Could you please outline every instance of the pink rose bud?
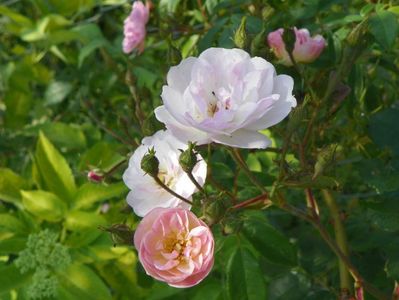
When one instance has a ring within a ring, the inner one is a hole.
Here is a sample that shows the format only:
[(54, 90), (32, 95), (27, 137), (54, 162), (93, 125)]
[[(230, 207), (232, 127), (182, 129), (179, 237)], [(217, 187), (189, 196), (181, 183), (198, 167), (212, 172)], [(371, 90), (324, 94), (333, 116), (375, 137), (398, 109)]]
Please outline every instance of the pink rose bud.
[(135, 1), (132, 6), (132, 10), (129, 16), (125, 19), (124, 24), (124, 37), (122, 46), (125, 53), (129, 53), (136, 49), (141, 53), (144, 49), (144, 41), (146, 34), (146, 24), (149, 18), (149, 11), (150, 5), (148, 1), (145, 6), (142, 1)]
[(87, 177), (89, 180), (93, 182), (98, 183), (103, 181), (104, 177), (102, 174), (95, 170), (92, 170), (88, 172)]
[[(317, 35), (311, 38), (308, 29), (298, 29), (294, 27), (296, 39), (293, 52), (293, 57), (297, 63), (309, 63), (314, 61), (321, 53), (326, 45), (326, 43), (324, 39), (321, 35)], [(282, 36), (284, 31), (285, 30), (281, 28), (273, 32), (269, 33), (267, 38), (269, 46), (273, 51), (275, 55), (279, 60), (279, 64), (280, 63), (287, 66), (292, 66), (293, 64), (286, 49)]]
[(158, 280), (165, 282), (172, 287), (185, 288), (196, 285), (208, 275), (213, 265), (214, 259), (214, 241), (212, 233), (207, 225), (188, 210), (180, 208), (155, 208), (148, 213), (137, 227), (134, 237), (134, 243), (139, 254), (139, 258), (147, 274)]

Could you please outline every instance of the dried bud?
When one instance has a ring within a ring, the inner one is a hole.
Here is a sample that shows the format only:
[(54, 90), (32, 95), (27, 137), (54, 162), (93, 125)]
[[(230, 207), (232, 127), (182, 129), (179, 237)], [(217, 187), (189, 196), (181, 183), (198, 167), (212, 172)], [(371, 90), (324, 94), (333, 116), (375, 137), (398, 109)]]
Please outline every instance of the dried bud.
[(219, 199), (215, 200), (205, 203), (204, 210), (204, 216), (207, 224), (210, 225), (218, 223), (224, 216), (226, 211), (226, 206), (223, 200)]
[(322, 149), (320, 153), (318, 154), (316, 163), (314, 167), (314, 174), (312, 178), (314, 180), (317, 176), (321, 175), (330, 162), (332, 161), (336, 151), (338, 145), (336, 144), (332, 144)]
[(154, 177), (158, 176), (159, 170), (159, 161), (155, 155), (155, 151), (154, 148), (150, 148), (149, 150), (148, 148), (148, 154), (144, 155), (141, 161), (141, 168), (145, 173), (150, 175), (150, 176)]
[(104, 180), (104, 176), (99, 170), (95, 169), (90, 171), (89, 171), (87, 175), (88, 180), (89, 180), (95, 183), (99, 183), (103, 181)]
[(192, 173), (193, 170), (198, 161), (197, 154), (198, 154), (194, 149), (196, 145), (197, 144), (189, 142), (187, 150), (183, 151), (184, 150), (179, 150), (182, 152), (179, 157), (179, 163), (183, 170), (187, 173)]
[(241, 21), (240, 25), (235, 33), (234, 38), (234, 42), (237, 47), (243, 49), (245, 49), (247, 44), (246, 24), (246, 17), (244, 16), (241, 20)]
[(294, 29), (290, 28), (286, 28), (288, 29), (285, 29), (282, 36), (285, 45), (286, 51), (291, 54), (292, 54), (295, 46), (296, 39), (296, 35)]
[(357, 45), (359, 45), (359, 41), (362, 41), (367, 31), (368, 24), (367, 19), (366, 20), (360, 23), (350, 32), (346, 38), (346, 42), (351, 46), (354, 47)]
[(114, 243), (114, 244), (123, 245), (132, 245), (133, 243), (133, 237), (134, 233), (129, 227), (124, 224), (115, 224), (109, 227), (100, 227), (101, 230), (109, 232)]

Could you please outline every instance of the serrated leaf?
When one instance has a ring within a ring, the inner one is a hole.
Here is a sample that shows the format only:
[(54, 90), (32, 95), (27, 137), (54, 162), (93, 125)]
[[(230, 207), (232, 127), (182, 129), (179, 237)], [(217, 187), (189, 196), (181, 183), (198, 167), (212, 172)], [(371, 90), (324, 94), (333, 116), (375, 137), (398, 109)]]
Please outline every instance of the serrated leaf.
[(48, 192), (39, 190), (35, 191), (25, 191), (21, 191), (22, 198), (22, 202), (26, 210), (28, 211), (37, 217), (45, 220), (51, 222), (55, 222), (60, 221), (64, 217), (67, 207), (65, 203), (59, 198), (55, 194)]
[(251, 300), (266, 299), (266, 287), (260, 267), (256, 259), (249, 250), (244, 247), (239, 246), (232, 254), (227, 264), (227, 290), (229, 299)]
[(60, 199), (68, 201), (72, 200), (76, 191), (76, 186), (72, 172), (68, 164), (65, 159), (55, 147), (51, 143), (44, 134), (40, 131), (35, 156), (36, 164), (39, 172), (48, 190), (57, 195)]
[(268, 260), (274, 263), (290, 266), (295, 266), (297, 263), (297, 252), (294, 244), (290, 243), (289, 239), (270, 225), (266, 223), (266, 219), (250, 218), (244, 221), (243, 231), (245, 236), (260, 254)]

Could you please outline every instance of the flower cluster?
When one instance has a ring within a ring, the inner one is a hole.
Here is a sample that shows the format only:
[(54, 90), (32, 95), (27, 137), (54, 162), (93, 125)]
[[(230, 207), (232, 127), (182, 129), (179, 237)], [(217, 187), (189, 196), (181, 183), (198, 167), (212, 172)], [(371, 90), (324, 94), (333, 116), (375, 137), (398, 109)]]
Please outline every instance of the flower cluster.
[[(130, 190), (126, 200), (137, 215), (143, 217), (135, 232), (134, 241), (141, 262), (147, 274), (174, 287), (190, 287), (200, 282), (210, 271), (213, 265), (214, 239), (208, 226), (191, 212), (192, 195), (204, 186), (208, 166), (201, 156), (194, 150), (195, 146), (213, 142), (239, 148), (267, 148), (270, 144), (269, 138), (259, 131), (266, 129), (282, 121), (296, 105), (296, 100), (293, 95), (293, 79), (286, 75), (277, 75), (273, 65), (261, 57), (251, 57), (245, 50), (237, 49), (209, 48), (197, 57), (189, 57), (170, 69), (167, 75), (167, 84), (163, 87), (161, 96), (163, 105), (155, 109), (156, 118), (166, 126), (167, 130), (160, 130), (152, 136), (144, 138), (129, 160), (129, 165), (123, 176), (123, 180)], [(135, 1), (132, 13), (125, 22), (124, 52), (129, 52), (134, 48), (141, 47), (145, 32), (145, 25), (148, 20), (148, 9), (141, 2)], [(297, 62), (309, 62), (317, 57), (324, 46), (324, 39), (317, 37), (311, 40), (308, 30), (295, 30), (297, 39), (293, 53)], [(291, 62), (283, 42), (281, 29), (269, 35), (269, 43), (282, 63), (289, 65)]]

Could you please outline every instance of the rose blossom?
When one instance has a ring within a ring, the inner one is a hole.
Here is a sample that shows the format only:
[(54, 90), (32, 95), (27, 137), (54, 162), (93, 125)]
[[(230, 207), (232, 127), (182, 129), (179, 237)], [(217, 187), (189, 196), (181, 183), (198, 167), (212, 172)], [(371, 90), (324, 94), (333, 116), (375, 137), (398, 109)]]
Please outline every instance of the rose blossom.
[(136, 47), (141, 53), (144, 49), (144, 39), (146, 35), (146, 24), (149, 18), (149, 6), (148, 1), (145, 6), (141, 1), (135, 1), (132, 6), (132, 10), (129, 16), (125, 19), (124, 24), (124, 37), (122, 45), (124, 53), (131, 53)]
[(258, 131), (274, 125), (283, 120), (296, 105), (296, 101), (292, 94), (293, 86), (293, 79), (286, 75), (277, 75), (273, 66), (263, 58), (257, 57), (251, 58), (248, 53), (240, 49), (209, 48), (197, 58), (191, 57), (185, 59), (178, 65), (171, 68), (167, 75), (167, 84), (163, 88), (161, 97), (164, 105), (156, 108), (155, 113), (158, 120), (164, 123), (169, 130), (179, 139), (183, 141), (194, 141), (200, 144), (215, 142), (241, 148), (265, 148), (270, 144), (270, 140)]
[[(326, 44), (324, 39), (321, 35), (317, 35), (311, 38), (308, 29), (298, 29), (294, 27), (296, 39), (293, 52), (293, 56), (296, 62), (301, 63), (309, 63), (314, 61), (320, 55), (324, 48)], [(285, 30), (281, 28), (273, 32), (269, 33), (268, 38), (268, 45), (272, 48), (275, 55), (279, 60), (279, 64), (280, 63), (287, 66), (292, 66), (293, 64), (286, 49), (282, 36), (284, 31)]]
[(194, 286), (204, 279), (209, 273), (213, 265), (214, 242), (212, 233), (205, 223), (199, 219), (191, 212), (185, 209), (179, 208), (155, 208), (144, 217), (135, 232), (134, 239), (135, 246), (138, 251), (140, 260), (147, 274), (174, 287), (183, 288)]
[[(188, 176), (181, 168), (178, 161), (180, 153), (179, 149), (183, 150), (187, 149), (187, 145), (179, 141), (167, 131), (160, 130), (150, 137), (145, 137), (142, 141), (142, 145), (137, 148), (129, 160), (129, 166), (122, 176), (125, 183), (131, 190), (127, 197), (127, 202), (138, 216), (143, 216), (156, 207), (177, 207), (190, 208), (190, 205), (175, 197), (158, 185), (152, 177), (141, 169), (141, 160), (150, 148), (154, 147), (159, 163), (159, 170), (158, 177), (171, 189), (183, 197), (190, 199), (191, 195), (197, 190), (195, 186)], [(192, 175), (202, 187), (206, 178), (207, 166), (205, 161), (198, 155), (198, 162), (193, 170)]]

